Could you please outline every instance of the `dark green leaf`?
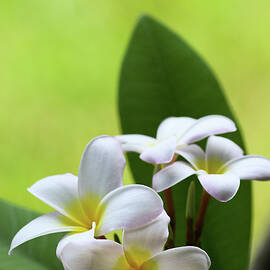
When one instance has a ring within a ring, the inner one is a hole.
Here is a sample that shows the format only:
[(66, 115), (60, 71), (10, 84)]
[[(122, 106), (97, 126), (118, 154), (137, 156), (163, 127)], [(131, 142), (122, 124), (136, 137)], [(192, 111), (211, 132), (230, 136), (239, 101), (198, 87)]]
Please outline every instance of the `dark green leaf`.
[[(165, 118), (171, 116), (187, 116), (198, 118), (210, 114), (220, 114), (225, 115), (235, 120), (218, 83), (210, 69), (200, 57), (181, 38), (153, 19), (144, 15), (139, 21), (133, 34), (123, 62), (120, 80), (119, 99), (119, 108), (123, 133), (128, 134), (136, 133), (154, 136), (160, 122)], [(202, 241), (202, 246), (208, 253), (212, 260), (212, 269), (223, 270), (243, 270), (248, 268), (249, 256), (251, 209), (251, 187), (249, 182), (242, 181), (239, 192), (233, 200), (227, 203), (221, 203), (211, 199)], [(185, 207), (187, 190), (189, 181), (184, 181), (173, 188), (174, 199), (177, 213), (176, 220), (177, 227), (176, 240), (178, 247), (185, 244)], [(140, 161), (137, 154), (132, 153), (128, 155), (133, 175), (137, 183), (151, 185), (153, 167)], [(243, 147), (243, 143), (239, 131), (228, 136)], [(200, 202), (201, 192), (197, 192), (197, 202)], [(197, 180), (196, 191), (201, 190)]]
[(0, 211), (1, 215), (0, 230), (0, 270), (18, 270), (16, 269), (25, 270), (55, 270), (64, 269), (56, 257), (55, 253), (57, 244), (63, 235), (61, 234), (57, 234), (45, 236), (35, 239), (20, 246), (14, 250), (11, 256), (8, 255), (8, 251), (10, 246), (11, 241), (16, 232), (29, 222), (38, 216), (38, 214), (31, 211), (14, 206), (1, 200), (0, 201)]

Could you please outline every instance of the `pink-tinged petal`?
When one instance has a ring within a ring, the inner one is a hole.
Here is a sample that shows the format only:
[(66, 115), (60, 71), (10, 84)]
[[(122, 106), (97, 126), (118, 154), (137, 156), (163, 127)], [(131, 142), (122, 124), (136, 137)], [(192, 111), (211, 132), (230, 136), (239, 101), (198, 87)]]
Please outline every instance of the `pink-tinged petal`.
[(128, 269), (128, 265), (125, 259), (122, 246), (114, 241), (108, 240), (101, 240), (89, 238), (87, 234), (78, 237), (79, 238), (73, 237), (67, 244), (66, 242), (64, 247), (63, 247), (59, 257), (63, 264), (65, 270), (123, 270)]
[(161, 252), (143, 264), (141, 270), (150, 270), (154, 269), (163, 270), (207, 270), (211, 267), (211, 262), (209, 257), (206, 252), (201, 249), (196, 247), (187, 246), (185, 247), (180, 247), (171, 249)]
[(44, 202), (52, 207), (60, 213), (68, 217), (75, 222), (82, 225), (87, 225), (87, 220), (79, 200), (78, 195), (78, 181), (77, 176), (70, 174), (66, 174), (62, 175), (58, 175), (50, 176), (40, 180), (33, 185), (28, 189), (29, 192)]
[(156, 254), (163, 250), (165, 244), (169, 235), (168, 226), (170, 219), (164, 210), (161, 215), (160, 215), (151, 223), (137, 229), (133, 230), (125, 230), (123, 234), (123, 244), (126, 256), (127, 259), (130, 265), (139, 266), (145, 261)]
[(157, 139), (163, 139), (172, 136), (174, 136), (178, 138), (182, 136), (197, 120), (193, 118), (187, 117), (169, 117), (162, 121), (158, 128), (157, 133)]
[(197, 173), (190, 165), (185, 162), (179, 161), (180, 162), (176, 162), (171, 165), (166, 167), (154, 175), (153, 178), (152, 184), (153, 188), (154, 189), (158, 192), (160, 192), (169, 188), (185, 179), (190, 176)]
[(238, 158), (243, 156), (243, 150), (236, 144), (232, 141), (226, 138), (222, 137), (214, 136), (212, 136), (208, 138), (206, 149), (207, 169), (209, 173), (219, 173), (218, 170), (227, 162), (233, 159)]
[(125, 160), (120, 143), (114, 137), (106, 136), (101, 136), (94, 139), (87, 145), (82, 157), (80, 165), (79, 174), (79, 193), (80, 197), (84, 199), (93, 195), (97, 198), (101, 198), (111, 191), (118, 187), (122, 185), (123, 179), (123, 173), (125, 166)]
[(230, 200), (234, 197), (238, 190), (240, 185), (240, 180), (238, 176), (232, 173), (228, 172), (224, 174), (203, 174), (198, 176), (198, 178), (201, 184), (206, 191), (213, 197), (217, 200), (222, 202), (226, 202)]
[(141, 153), (145, 150), (152, 145), (156, 143), (156, 139), (153, 138), (145, 135), (133, 134), (129, 134), (131, 135), (122, 135), (116, 136), (116, 139), (121, 143), (123, 151), (126, 152), (136, 152)]
[(44, 235), (49, 234), (60, 232), (64, 232), (73, 231), (79, 232), (85, 230), (85, 228), (81, 227), (72, 221), (57, 212), (51, 212), (51, 213), (43, 215), (33, 220), (22, 228), (22, 229), (17, 232), (12, 241), (10, 249), (8, 254), (11, 254), (12, 250), (25, 242), (30, 240)]
[(196, 170), (202, 169), (205, 170), (206, 168), (205, 154), (203, 150), (197, 145), (193, 144), (191, 145), (187, 145), (176, 150), (175, 152), (186, 159)]
[(249, 180), (270, 180), (270, 159), (267, 158), (262, 156), (254, 155), (248, 155), (242, 157), (238, 159), (233, 160), (224, 165), (224, 169), (228, 171), (237, 175), (240, 179)]
[(98, 215), (100, 217), (96, 233), (97, 236), (104, 235), (114, 230), (125, 229), (123, 230), (134, 229), (142, 226), (145, 224), (149, 223), (159, 216), (163, 210), (163, 202), (159, 195), (152, 189), (148, 187), (141, 185), (127, 185), (119, 188), (106, 195), (102, 200), (99, 206)]
[(214, 135), (222, 134), (236, 131), (236, 127), (233, 121), (226, 117), (221, 115), (210, 115), (201, 118), (197, 120), (197, 122), (188, 129), (186, 133), (182, 136), (181, 140), (181, 144), (190, 144), (201, 140), (209, 136)]
[(159, 141), (154, 145), (152, 147), (148, 147), (146, 150), (141, 153), (140, 158), (145, 161), (149, 163), (156, 164), (163, 164), (167, 163), (171, 161), (174, 155), (176, 147), (176, 138), (174, 137), (169, 137), (169, 138)]

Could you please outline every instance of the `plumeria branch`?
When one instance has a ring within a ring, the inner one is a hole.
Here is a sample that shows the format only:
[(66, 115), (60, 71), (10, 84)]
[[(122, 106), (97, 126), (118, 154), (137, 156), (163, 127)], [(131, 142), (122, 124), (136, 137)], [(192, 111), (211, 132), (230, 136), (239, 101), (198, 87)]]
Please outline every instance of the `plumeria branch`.
[[(50, 176), (35, 183), (29, 190), (32, 194), (56, 210), (37, 218), (26, 225), (16, 234), (11, 244), (10, 253), (13, 249), (27, 241), (46, 234), (60, 232), (73, 232), (63, 238), (57, 246), (57, 255), (66, 270), (100, 269), (105, 270), (117, 269), (172, 270), (191, 268), (201, 270), (208, 270), (210, 266), (210, 260), (207, 254), (197, 247), (189, 247), (175, 248), (176, 219), (172, 188), (176, 184), (193, 175), (197, 177), (203, 188), (201, 202), (197, 217), (195, 213), (195, 184), (192, 180), (188, 190), (186, 208), (186, 244), (200, 246), (200, 241), (204, 227), (208, 207), (211, 196), (222, 202), (226, 202), (232, 199), (238, 191), (241, 179), (248, 180), (270, 180), (270, 159), (260, 156), (249, 155), (245, 157), (241, 148), (229, 139), (209, 135), (231, 132), (236, 130), (235, 124), (229, 119), (223, 116), (214, 115), (203, 117), (197, 120), (189, 117), (173, 117), (165, 119), (161, 124), (158, 129), (156, 138), (136, 134), (113, 137), (109, 136), (101, 136), (94, 139), (88, 144), (84, 152), (80, 165), (78, 177), (69, 174)], [(153, 179), (153, 189), (142, 185), (134, 185), (122, 186), (125, 163), (123, 152), (132, 151), (139, 152), (141, 159), (155, 165)], [(114, 233), (114, 241), (108, 240), (105, 235), (116, 230), (122, 230), (123, 234), (121, 239)], [(209, 136), (205, 151), (193, 143)], [(167, 214), (163, 208), (163, 201), (155, 191), (160, 192), (164, 191), (164, 197)], [(179, 155), (187, 161), (176, 161)], [(165, 249), (173, 249), (163, 251), (166, 242)]]

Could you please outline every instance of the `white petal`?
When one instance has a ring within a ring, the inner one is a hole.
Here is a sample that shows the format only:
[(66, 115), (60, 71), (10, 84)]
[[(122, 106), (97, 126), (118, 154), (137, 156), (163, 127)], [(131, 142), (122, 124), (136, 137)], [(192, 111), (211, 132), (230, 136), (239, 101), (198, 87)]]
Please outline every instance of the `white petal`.
[(156, 139), (153, 138), (145, 135), (133, 134), (129, 134), (131, 135), (122, 135), (116, 136), (116, 138), (122, 145), (122, 147), (124, 152), (136, 152), (141, 153), (150, 146), (156, 143)]
[(206, 164), (205, 158), (205, 154), (203, 150), (197, 145), (193, 144), (191, 145), (187, 145), (176, 150), (175, 152), (186, 159), (192, 166), (198, 170), (201, 169), (205, 170)]
[(57, 212), (51, 212), (51, 213), (43, 215), (33, 220), (22, 228), (22, 229), (17, 232), (12, 241), (10, 249), (9, 254), (11, 253), (13, 249), (25, 242), (38, 237), (48, 234), (60, 232), (75, 231), (79, 232), (85, 230), (84, 228), (79, 226), (67, 218)]
[(40, 180), (33, 185), (28, 189), (29, 192), (44, 202), (49, 205), (62, 214), (68, 217), (79, 224), (83, 225), (87, 225), (87, 220), (80, 203), (78, 197), (78, 181), (77, 176), (70, 174), (66, 174), (62, 175), (58, 175), (50, 176)]
[(171, 136), (175, 136), (178, 138), (184, 133), (186, 132), (189, 127), (193, 125), (196, 121), (196, 119), (188, 117), (169, 117), (162, 121), (158, 128), (157, 133), (157, 139), (163, 139)]
[(92, 227), (90, 230), (82, 232), (83, 233), (70, 233), (64, 236), (60, 241), (57, 246), (56, 253), (57, 257), (60, 259), (63, 250), (66, 245), (70, 242), (75, 239), (76, 241), (85, 240), (86, 238), (91, 239), (95, 238), (94, 237), (95, 231), (95, 222), (92, 223)]
[(239, 188), (240, 182), (240, 180), (238, 176), (232, 173), (228, 172), (224, 174), (203, 174), (198, 176), (198, 178), (201, 184), (208, 193), (217, 200), (222, 202), (226, 202), (232, 199), (235, 195)]
[(123, 177), (123, 173), (125, 165), (125, 160), (120, 143), (113, 137), (107, 136), (101, 136), (92, 140), (87, 146), (83, 154), (82, 159), (80, 164), (79, 175), (79, 193), (80, 197), (84, 199), (88, 197), (94, 196), (100, 198), (100, 199), (104, 196), (109, 192), (122, 185)]
[(169, 138), (159, 141), (153, 146), (152, 147), (148, 147), (146, 150), (141, 153), (140, 158), (145, 161), (149, 163), (156, 164), (164, 164), (170, 162), (173, 158), (176, 147), (176, 138), (174, 137), (169, 137)]
[(239, 176), (240, 179), (253, 180), (270, 180), (270, 159), (267, 158), (262, 156), (254, 155), (247, 155), (235, 160), (231, 161), (224, 165), (226, 170), (226, 167), (228, 171), (233, 173)]
[(106, 195), (101, 202), (99, 206), (99, 216), (101, 217), (100, 222), (97, 226), (96, 236), (104, 235), (114, 230), (127, 229), (134, 229), (144, 225), (152, 221), (162, 213), (163, 209), (163, 202), (159, 195), (152, 189), (148, 187), (141, 185), (128, 185), (117, 189)]
[(154, 175), (152, 184), (153, 188), (154, 189), (158, 192), (160, 192), (169, 188), (185, 179), (190, 176), (196, 173), (196, 172), (190, 165), (185, 162), (179, 161), (180, 162), (176, 162), (171, 165), (166, 167)]
[(219, 173), (218, 170), (227, 162), (233, 159), (243, 156), (243, 150), (236, 144), (232, 141), (226, 138), (222, 137), (214, 136), (209, 137), (209, 138), (207, 142), (206, 151), (206, 156), (208, 169), (208, 173)]
[[(165, 270), (208, 270), (211, 264), (210, 259), (205, 251), (201, 249), (196, 247), (187, 246), (185, 247), (180, 247), (171, 249), (161, 252), (148, 261), (142, 266), (141, 270), (150, 270), (154, 269)], [(156, 268), (153, 267), (156, 266)]]
[(123, 234), (123, 244), (125, 251), (126, 257), (130, 265), (135, 265), (139, 266), (145, 261), (156, 254), (163, 250), (165, 244), (167, 240), (169, 234), (168, 230), (168, 226), (170, 219), (164, 210), (161, 215), (152, 222), (144, 226), (134, 230), (125, 230)]
[(181, 140), (181, 144), (190, 144), (201, 140), (211, 135), (215, 135), (220, 134), (236, 131), (236, 127), (233, 121), (226, 117), (221, 115), (210, 115), (201, 118), (197, 120), (197, 122), (188, 129), (186, 133), (182, 136)]
[(71, 238), (69, 242), (65, 244), (60, 255), (60, 259), (62, 262), (66, 270), (121, 270), (128, 269), (128, 265), (124, 257), (123, 250), (122, 246), (114, 241), (108, 240), (101, 240), (90, 238), (85, 234), (78, 237)]

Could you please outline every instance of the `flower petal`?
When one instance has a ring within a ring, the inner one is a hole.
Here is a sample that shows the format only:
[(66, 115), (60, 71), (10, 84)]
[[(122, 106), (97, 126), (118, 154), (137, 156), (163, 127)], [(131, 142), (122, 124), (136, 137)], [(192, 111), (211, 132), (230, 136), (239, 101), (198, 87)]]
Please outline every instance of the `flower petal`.
[(122, 246), (114, 241), (104, 239), (100, 240), (88, 237), (88, 234), (81, 234), (80, 236), (71, 238), (69, 239), (70, 241), (66, 243), (61, 252), (59, 257), (62, 262), (64, 266), (65, 270), (118, 270), (123, 270), (128, 269), (128, 265), (125, 259)]
[(77, 176), (70, 174), (66, 174), (62, 175), (58, 175), (50, 176), (40, 180), (33, 185), (28, 189), (29, 192), (44, 202), (49, 205), (62, 214), (68, 217), (78, 224), (85, 225), (87, 224), (87, 220), (80, 203), (78, 197), (78, 181)]
[(176, 153), (185, 158), (194, 168), (198, 170), (201, 169), (205, 170), (206, 169), (205, 154), (203, 150), (197, 145), (193, 144), (191, 145), (187, 145), (176, 150), (175, 153)]
[(190, 165), (185, 162), (179, 161), (180, 162), (176, 162), (171, 165), (166, 167), (154, 175), (152, 184), (153, 188), (154, 189), (158, 192), (160, 192), (169, 188), (185, 179), (190, 176), (196, 173), (196, 172)]
[[(180, 270), (178, 269), (185, 270), (208, 270), (211, 264), (210, 259), (205, 251), (201, 249), (196, 247), (187, 246), (185, 247), (180, 247), (171, 249), (161, 252), (143, 264), (141, 270), (150, 270), (154, 269), (165, 270)], [(152, 267), (156, 265), (156, 268)]]
[(232, 173), (238, 175), (239, 179), (254, 180), (270, 180), (270, 159), (266, 158), (266, 157), (255, 155), (248, 155), (242, 157), (238, 159), (233, 160), (229, 162), (224, 166), (227, 171), (232, 172)]
[(12, 250), (23, 243), (32, 239), (48, 234), (60, 232), (75, 231), (79, 232), (85, 230), (84, 228), (79, 226), (64, 216), (55, 211), (48, 214), (43, 215), (33, 220), (22, 228), (22, 229), (17, 232), (12, 241), (10, 249), (8, 254), (11, 254)]
[(236, 127), (233, 121), (226, 117), (221, 115), (210, 115), (201, 118), (197, 120), (197, 122), (188, 129), (183, 135), (180, 141), (180, 144), (190, 144), (201, 140), (211, 135), (215, 135), (220, 134), (236, 131)]
[(74, 240), (77, 241), (88, 239), (92, 239), (94, 238), (95, 230), (95, 222), (93, 222), (92, 227), (90, 230), (82, 232), (83, 233), (70, 233), (64, 236), (57, 245), (56, 254), (59, 259), (61, 258), (64, 247), (69, 243)]
[(226, 138), (222, 137), (214, 136), (212, 136), (208, 138), (206, 149), (207, 169), (209, 173), (218, 173), (218, 170), (227, 162), (233, 159), (243, 156), (243, 150), (236, 144), (232, 141)]
[(226, 202), (232, 199), (235, 195), (239, 188), (240, 184), (240, 180), (238, 176), (232, 173), (228, 172), (224, 174), (202, 174), (198, 176), (198, 178), (201, 184), (206, 191), (213, 197), (217, 200), (222, 202)]
[(79, 174), (79, 193), (80, 197), (84, 199), (93, 196), (100, 199), (108, 193), (118, 187), (122, 185), (123, 177), (123, 173), (125, 165), (125, 160), (120, 143), (113, 137), (107, 136), (101, 136), (94, 139), (87, 145), (82, 157), (80, 165)]
[(125, 252), (126, 257), (130, 264), (138, 267), (145, 261), (156, 254), (163, 250), (165, 244), (169, 235), (168, 226), (170, 219), (164, 210), (160, 215), (151, 223), (137, 229), (133, 230), (125, 230), (123, 234), (123, 244)]
[(170, 162), (173, 158), (176, 147), (176, 138), (172, 136), (166, 139), (159, 141), (153, 146), (149, 147), (144, 151), (141, 153), (140, 158), (145, 161), (149, 163), (156, 164), (164, 164)]
[(122, 135), (116, 136), (116, 139), (121, 143), (123, 151), (126, 152), (136, 152), (141, 153), (150, 146), (156, 143), (156, 139), (153, 138), (145, 135), (133, 134), (129, 134), (131, 135)]
[(162, 213), (163, 209), (163, 202), (159, 195), (152, 189), (148, 187), (141, 185), (127, 185), (119, 188), (106, 195), (101, 202), (99, 206), (98, 216), (100, 217), (99, 224), (97, 224), (96, 236), (104, 235), (114, 230), (126, 229), (134, 229), (144, 225), (152, 221)]
[(174, 136), (178, 138), (184, 133), (186, 132), (188, 128), (192, 126), (196, 121), (196, 119), (188, 117), (169, 117), (162, 121), (158, 128), (157, 133), (157, 139), (163, 139), (172, 136)]

